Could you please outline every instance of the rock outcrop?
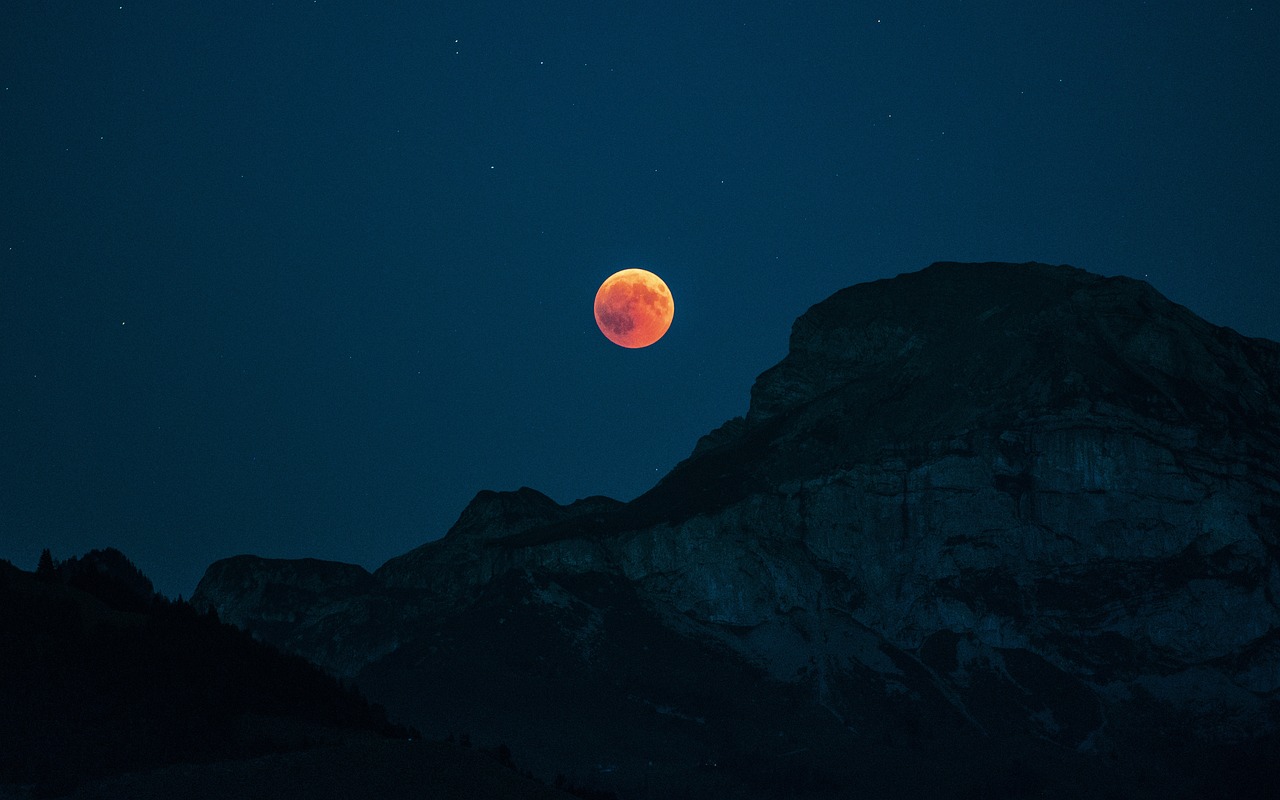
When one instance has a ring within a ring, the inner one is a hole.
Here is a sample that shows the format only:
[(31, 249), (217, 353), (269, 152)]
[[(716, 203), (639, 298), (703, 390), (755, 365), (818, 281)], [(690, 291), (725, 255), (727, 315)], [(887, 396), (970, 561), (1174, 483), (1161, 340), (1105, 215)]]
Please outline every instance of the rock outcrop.
[[(529, 580), (506, 602), (542, 605), (564, 621), (564, 646), (595, 652), (607, 609), (565, 588), (578, 576), (619, 582), (656, 624), (762, 669), (775, 685), (798, 688), (846, 731), (895, 733), (885, 715), (948, 714), (985, 737), (1024, 736), (1085, 754), (1123, 747), (1126, 718), (1208, 741), (1246, 741), (1275, 732), (1280, 709), (1280, 345), (1211, 325), (1139, 281), (1038, 264), (936, 264), (923, 271), (846, 289), (810, 309), (794, 324), (788, 357), (758, 377), (747, 414), (703, 438), (690, 456), (648, 493), (627, 504), (594, 497), (563, 507), (533, 490), (479, 494), (446, 537), (390, 561), (374, 573), (316, 562), (285, 564), (244, 557), (213, 565), (194, 596), (227, 618), (348, 676), (440, 633), (439, 620), (469, 613), (502, 581)], [(420, 665), (444, 658), (428, 649), (416, 657)], [(625, 639), (625, 625), (606, 632)], [(663, 698), (637, 698), (658, 708)]]

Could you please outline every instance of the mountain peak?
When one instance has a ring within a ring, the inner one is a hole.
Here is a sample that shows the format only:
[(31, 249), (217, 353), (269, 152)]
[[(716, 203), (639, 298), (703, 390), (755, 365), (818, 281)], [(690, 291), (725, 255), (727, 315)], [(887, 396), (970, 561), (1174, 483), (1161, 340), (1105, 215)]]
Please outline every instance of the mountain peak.
[(954, 406), (992, 396), (1024, 406), (1060, 405), (1109, 393), (1136, 399), (1154, 395), (1170, 400), (1192, 386), (1219, 398), (1262, 389), (1235, 369), (1226, 375), (1220, 363), (1230, 347), (1233, 333), (1209, 324), (1163, 297), (1146, 283), (1126, 278), (1106, 278), (1067, 266), (987, 263), (977, 264), (937, 263), (924, 270), (841, 290), (807, 311), (794, 324), (787, 358), (760, 376), (753, 388), (748, 422), (753, 424), (796, 409), (833, 390), (853, 386), (852, 399), (874, 406), (922, 396)]
[(496, 535), (505, 535), (512, 532), (511, 526), (518, 525), (523, 521), (537, 519), (555, 512), (560, 506), (547, 495), (528, 487), (522, 487), (514, 491), (501, 492), (490, 490), (482, 490), (477, 493), (460, 514), (459, 518), (446, 535), (486, 538)]
[(804, 439), (806, 454), (793, 464), (801, 473), (866, 456), (883, 447), (947, 439), (980, 428), (1046, 415), (1091, 415), (1110, 407), (1172, 425), (1188, 423), (1220, 431), (1245, 420), (1275, 430), (1280, 399), (1280, 346), (1213, 325), (1163, 297), (1146, 283), (1126, 278), (1106, 278), (1071, 267), (1040, 264), (937, 264), (922, 271), (844, 289), (811, 308), (794, 323), (788, 355), (754, 382), (746, 424), (735, 431), (740, 439), (771, 422), (786, 430), (769, 438)]

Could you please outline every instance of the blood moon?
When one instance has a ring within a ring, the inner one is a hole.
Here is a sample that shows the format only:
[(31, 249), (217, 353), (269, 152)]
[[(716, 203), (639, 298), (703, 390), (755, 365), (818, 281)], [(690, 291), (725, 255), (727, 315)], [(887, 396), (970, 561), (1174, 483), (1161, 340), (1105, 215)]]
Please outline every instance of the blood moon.
[(658, 341), (669, 330), (674, 314), (674, 302), (669, 288), (657, 275), (642, 269), (626, 269), (615, 273), (606, 279), (596, 293), (594, 304), (595, 319), (602, 333), (614, 343), (627, 348), (644, 348)]

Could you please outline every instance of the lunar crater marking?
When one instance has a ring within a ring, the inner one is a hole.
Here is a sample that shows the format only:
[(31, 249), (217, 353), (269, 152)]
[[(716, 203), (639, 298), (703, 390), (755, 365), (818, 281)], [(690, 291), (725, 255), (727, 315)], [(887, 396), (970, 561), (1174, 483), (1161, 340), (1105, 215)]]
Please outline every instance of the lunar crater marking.
[(645, 270), (627, 269), (610, 276), (601, 286), (596, 295), (594, 309), (597, 324), (604, 335), (618, 345), (633, 349), (649, 346), (661, 338), (669, 328), (674, 315), (674, 303), (670, 290), (658, 276)]

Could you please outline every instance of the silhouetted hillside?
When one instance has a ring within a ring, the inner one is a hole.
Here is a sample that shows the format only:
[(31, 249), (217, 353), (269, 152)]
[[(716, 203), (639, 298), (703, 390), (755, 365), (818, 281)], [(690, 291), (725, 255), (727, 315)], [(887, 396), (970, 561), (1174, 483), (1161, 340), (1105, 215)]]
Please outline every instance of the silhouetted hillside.
[(107, 548), (103, 550), (93, 550), (81, 557), (72, 557), (55, 565), (54, 573), (62, 583), (85, 591), (110, 606), (123, 611), (146, 611), (155, 599), (156, 593), (151, 582), (125, 555), (115, 548)]
[(95, 552), (57, 567), (53, 581), (0, 564), (0, 782), (38, 785), (46, 793), (72, 786), (83, 779), (181, 762), (234, 758), (298, 749), (353, 733), (407, 738), (409, 730), (389, 723), (383, 710), (298, 656), (287, 655), (208, 614), (198, 614), (190, 605), (150, 594), (150, 582), (117, 551)]

